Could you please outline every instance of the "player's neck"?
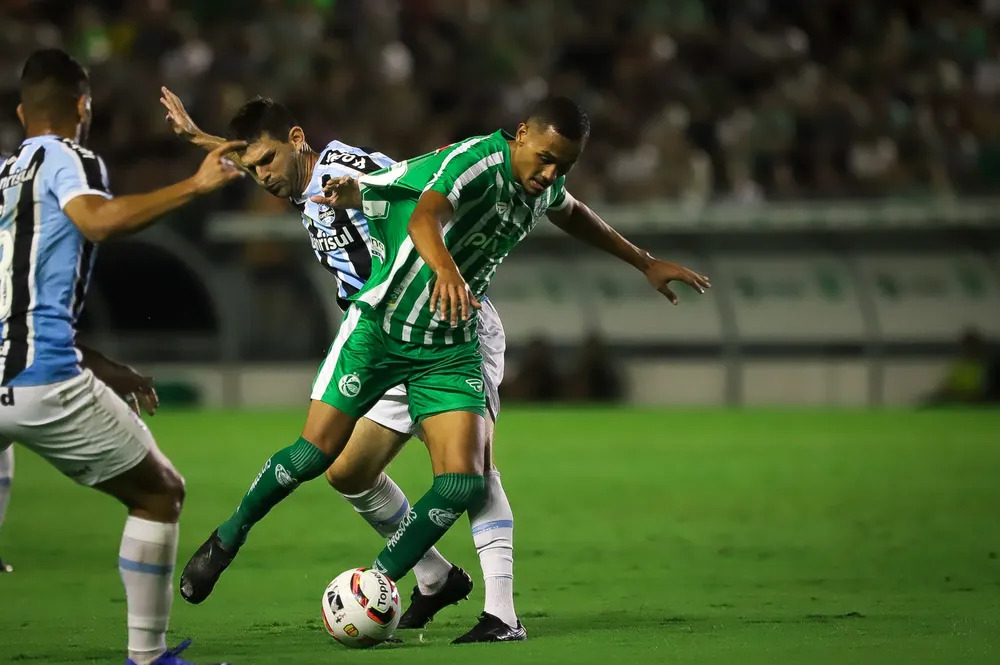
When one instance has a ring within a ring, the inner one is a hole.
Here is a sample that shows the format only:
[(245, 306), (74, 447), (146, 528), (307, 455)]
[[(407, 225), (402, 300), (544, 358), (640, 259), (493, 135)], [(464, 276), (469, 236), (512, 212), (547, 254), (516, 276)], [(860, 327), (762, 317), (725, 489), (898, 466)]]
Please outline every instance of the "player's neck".
[(299, 191), (300, 195), (304, 194), (308, 188), (311, 180), (313, 171), (320, 155), (306, 145), (300, 155), (300, 167), (301, 171), (299, 179)]
[(52, 135), (73, 140), (77, 140), (78, 132), (78, 127), (75, 123), (74, 125), (56, 123), (49, 121), (38, 121), (36, 122), (29, 122), (26, 128), (26, 138), (33, 138), (41, 136)]

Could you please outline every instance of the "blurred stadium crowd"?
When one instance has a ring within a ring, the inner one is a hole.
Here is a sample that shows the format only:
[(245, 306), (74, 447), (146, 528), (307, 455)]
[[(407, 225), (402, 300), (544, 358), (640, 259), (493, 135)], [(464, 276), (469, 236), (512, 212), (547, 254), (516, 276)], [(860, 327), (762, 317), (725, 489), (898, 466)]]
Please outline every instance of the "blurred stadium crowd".
[[(534, 99), (550, 91), (576, 97), (593, 116), (593, 139), (573, 178), (573, 190), (593, 200), (761, 201), (800, 198), (895, 196), (985, 192), (1000, 181), (1000, 0), (547, 0), (244, 0), (238, 3), (155, 0), (0, 0), (0, 151), (10, 151), (20, 140), (15, 113), (18, 66), (39, 45), (66, 46), (93, 69), (96, 116), (91, 144), (107, 157), (116, 191), (132, 192), (185, 174), (197, 155), (169, 135), (158, 100), (161, 83), (175, 89), (204, 128), (219, 133), (236, 107), (259, 92), (289, 103), (317, 148), (332, 138), (374, 147), (399, 158), (420, 153), (461, 137), (514, 124)], [(241, 196), (227, 197), (225, 205), (255, 209), (284, 208), (247, 186)]]

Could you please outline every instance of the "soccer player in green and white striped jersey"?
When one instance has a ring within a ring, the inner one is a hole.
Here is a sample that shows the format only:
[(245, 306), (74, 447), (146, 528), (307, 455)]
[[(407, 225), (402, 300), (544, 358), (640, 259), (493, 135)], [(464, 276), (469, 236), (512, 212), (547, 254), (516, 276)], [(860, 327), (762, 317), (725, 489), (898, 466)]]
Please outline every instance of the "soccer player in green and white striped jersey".
[[(489, 468), (492, 452), (486, 449), (484, 383), (475, 325), (477, 309), (499, 264), (544, 215), (565, 231), (642, 270), (649, 283), (676, 304), (670, 281), (683, 281), (700, 292), (711, 285), (707, 278), (679, 265), (658, 260), (631, 244), (565, 190), (565, 177), (578, 158), (589, 134), (589, 120), (576, 104), (565, 98), (544, 99), (513, 136), (502, 132), (476, 137), (361, 177), (356, 185), (348, 178), (332, 181), (326, 197), (316, 196), (313, 201), (364, 209), (371, 237), (372, 273), (347, 313), (329, 353), (317, 375), (306, 425), (298, 442), (272, 455), (233, 515), (201, 546), (184, 571), (200, 596), (206, 597), (253, 525), (301, 482), (320, 476), (345, 445), (357, 420), (392, 386), (406, 384), (411, 415), (420, 424), (432, 461), (433, 487), (413, 507), (372, 565), (397, 582), (470, 506), (482, 498), (484, 468)], [(216, 533), (239, 534), (236, 545), (223, 546)]]
[[(557, 173), (551, 184), (537, 182), (534, 176), (523, 188), (510, 169), (512, 136), (501, 130), (490, 135), (475, 137), (360, 178), (364, 213), (375, 229), (373, 236), (379, 243), (373, 251), (372, 275), (355, 300), (363, 308), (380, 314), (384, 330), (394, 339), (431, 345), (448, 345), (471, 342), (475, 328), (475, 308), (449, 320), (441, 318), (439, 309), (428, 305), (438, 276), (415, 245), (416, 239), (409, 236), (409, 220), (424, 192), (436, 192), (455, 213), (442, 229), (444, 246), (460, 276), (466, 276), (472, 303), (483, 297), (500, 261), (520, 242), (547, 211), (563, 210), (570, 201), (564, 188), (565, 176)], [(449, 298), (459, 292), (445, 294)]]

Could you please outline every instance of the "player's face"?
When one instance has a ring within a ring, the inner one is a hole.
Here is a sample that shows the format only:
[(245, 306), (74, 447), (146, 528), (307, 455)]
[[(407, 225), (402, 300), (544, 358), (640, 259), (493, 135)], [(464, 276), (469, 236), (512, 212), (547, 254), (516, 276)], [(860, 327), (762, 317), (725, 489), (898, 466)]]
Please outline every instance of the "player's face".
[(296, 180), (295, 174), (296, 170), (294, 157), (295, 149), (291, 143), (274, 139), (265, 135), (248, 145), (243, 154), (243, 164), (252, 172), (263, 187), (274, 196), (285, 198), (302, 193), (294, 191)]
[(537, 196), (554, 183), (557, 178), (567, 174), (576, 162), (583, 148), (582, 142), (565, 138), (550, 127), (539, 127), (532, 124), (522, 123), (518, 128), (511, 156), (513, 174), (524, 189), (531, 196)]

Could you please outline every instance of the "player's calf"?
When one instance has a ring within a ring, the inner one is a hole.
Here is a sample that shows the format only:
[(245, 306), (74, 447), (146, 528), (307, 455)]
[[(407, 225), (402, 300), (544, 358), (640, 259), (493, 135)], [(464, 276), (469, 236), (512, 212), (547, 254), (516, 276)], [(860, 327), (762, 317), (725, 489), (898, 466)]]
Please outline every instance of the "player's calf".
[(129, 515), (124, 526), (119, 552), (119, 571), (126, 593), (129, 660), (137, 665), (158, 662), (172, 662), (163, 659), (166, 652), (166, 637), (173, 597), (172, 584), (178, 537), (178, 520), (184, 500), (185, 491), (183, 479), (173, 466), (150, 441), (150, 451), (137, 465), (95, 487), (114, 496), (128, 507)]
[[(410, 504), (402, 489), (383, 471), (410, 437), (367, 418), (363, 418), (356, 427), (346, 447), (326, 472), (328, 482), (381, 537), (388, 539), (394, 535), (403, 519), (410, 511)], [(418, 584), (414, 591), (415, 598), (430, 600), (420, 606), (426, 610), (418, 613), (424, 624), (440, 608), (465, 598), (471, 589), (471, 581), (460, 589), (450, 582), (454, 569), (459, 571), (432, 546), (413, 568)], [(408, 615), (414, 606), (412, 602)]]
[(245, 541), (250, 529), (276, 505), (294, 491), (298, 485), (323, 475), (347, 443), (357, 419), (352, 416), (322, 402), (313, 400), (302, 434), (295, 443), (276, 452), (266, 461), (233, 515), (218, 528), (218, 535), (224, 548), (234, 554)]
[(187, 562), (181, 576), (180, 592), (184, 599), (195, 604), (201, 603), (210, 595), (222, 574), (232, 562), (253, 526), (258, 522), (277, 504), (292, 493), (299, 484), (322, 475), (333, 459), (314, 444), (300, 437), (295, 443), (274, 453), (265, 463), (234, 513), (207, 538)]
[(300, 484), (323, 475), (345, 445), (356, 423), (356, 418), (324, 403), (313, 400), (303, 433), (295, 443), (274, 453), (265, 463), (234, 513), (210, 535), (186, 564), (181, 576), (181, 596), (192, 603), (200, 603), (208, 597), (224, 571), (230, 564), (245, 541), (251, 528)]
[(484, 489), (483, 466), (483, 455), (485, 447), (485, 421), (482, 414), (469, 411), (450, 411), (427, 418), (423, 424), (426, 443), (430, 452), (435, 476), (430, 490), (413, 506), (374, 563), (375, 568), (384, 572), (396, 582), (405, 575), (470, 506), (481, 501)]
[(469, 518), (473, 537), (483, 572), (485, 591), (485, 613), (498, 618), (513, 629), (519, 625), (513, 602), (513, 540), (514, 516), (502, 485), (499, 472), (490, 469), (485, 475), (484, 501), (470, 509)]

